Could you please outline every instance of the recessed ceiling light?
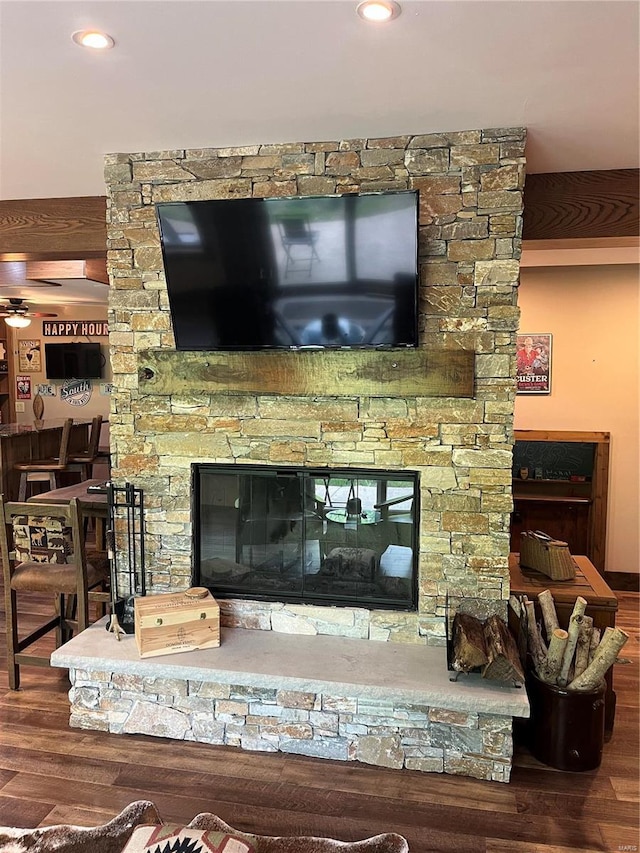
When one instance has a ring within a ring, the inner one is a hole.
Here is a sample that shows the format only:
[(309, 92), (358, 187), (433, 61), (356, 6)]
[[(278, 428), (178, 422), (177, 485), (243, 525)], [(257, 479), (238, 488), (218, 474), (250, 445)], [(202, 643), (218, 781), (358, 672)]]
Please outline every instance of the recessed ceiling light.
[(400, 5), (394, 0), (364, 0), (357, 5), (357, 12), (364, 20), (375, 22), (384, 22), (389, 21), (399, 16), (401, 9)]
[(73, 33), (72, 38), (75, 43), (81, 46), (98, 50), (102, 50), (112, 48), (115, 43), (113, 38), (109, 35), (100, 31), (94, 30), (86, 30)]

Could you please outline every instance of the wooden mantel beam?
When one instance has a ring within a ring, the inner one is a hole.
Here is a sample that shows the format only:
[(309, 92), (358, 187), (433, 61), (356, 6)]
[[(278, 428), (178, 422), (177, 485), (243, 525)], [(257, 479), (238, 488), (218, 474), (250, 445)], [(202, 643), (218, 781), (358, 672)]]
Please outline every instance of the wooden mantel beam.
[[(582, 172), (531, 174), (525, 180), (523, 239), (529, 241), (635, 237), (640, 233), (639, 198), (639, 169), (621, 169)], [(0, 201), (0, 261), (76, 259), (80, 260), (106, 256), (106, 197), (88, 197)]]

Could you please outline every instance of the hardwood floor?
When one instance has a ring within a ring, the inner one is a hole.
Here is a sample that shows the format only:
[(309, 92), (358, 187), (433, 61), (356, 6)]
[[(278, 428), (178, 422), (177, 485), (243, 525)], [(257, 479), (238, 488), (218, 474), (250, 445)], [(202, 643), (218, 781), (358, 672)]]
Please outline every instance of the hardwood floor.
[[(88, 826), (103, 823), (134, 799), (151, 799), (166, 821), (186, 822), (203, 810), (213, 812), (240, 829), (274, 835), (313, 834), (354, 841), (384, 831), (396, 831), (408, 838), (411, 853), (552, 853), (639, 850), (639, 665), (640, 661), (639, 594), (621, 592), (617, 624), (632, 635), (615, 667), (614, 684), (617, 695), (616, 725), (598, 770), (569, 774), (541, 765), (523, 746), (517, 746), (510, 784), (477, 781), (462, 777), (391, 770), (281, 754), (248, 753), (235, 749), (138, 736), (120, 736), (68, 728), (67, 674), (57, 670), (22, 667), (22, 690), (12, 693), (7, 686), (3, 615), (0, 622), (0, 825), (36, 826), (71, 821)], [(37, 598), (27, 616), (31, 620), (44, 610)]]

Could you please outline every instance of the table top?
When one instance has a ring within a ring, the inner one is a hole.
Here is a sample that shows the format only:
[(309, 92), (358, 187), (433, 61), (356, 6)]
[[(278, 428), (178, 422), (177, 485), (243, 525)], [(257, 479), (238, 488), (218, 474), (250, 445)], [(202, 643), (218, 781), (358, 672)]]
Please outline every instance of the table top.
[[(29, 423), (12, 423), (0, 424), (0, 438), (32, 433), (40, 433), (48, 430), (61, 429), (64, 425), (66, 419), (62, 418), (58, 419), (51, 419)], [(74, 418), (74, 424), (85, 425), (91, 424), (91, 419), (78, 419)]]
[(31, 496), (27, 502), (33, 502), (49, 504), (62, 504), (67, 503), (74, 498), (78, 499), (90, 509), (102, 510), (106, 511), (107, 505), (107, 494), (104, 492), (89, 492), (88, 487), (104, 485), (104, 481), (99, 479), (89, 479), (76, 484), (44, 492)]
[(573, 580), (555, 581), (540, 572), (520, 566), (518, 553), (510, 553), (509, 558), (510, 584), (512, 594), (517, 595), (527, 594), (533, 601), (538, 593), (546, 589), (550, 590), (556, 602), (573, 604), (579, 594), (590, 604), (615, 609), (619, 606), (617, 597), (589, 559), (582, 555), (572, 555), (576, 567), (576, 576)]

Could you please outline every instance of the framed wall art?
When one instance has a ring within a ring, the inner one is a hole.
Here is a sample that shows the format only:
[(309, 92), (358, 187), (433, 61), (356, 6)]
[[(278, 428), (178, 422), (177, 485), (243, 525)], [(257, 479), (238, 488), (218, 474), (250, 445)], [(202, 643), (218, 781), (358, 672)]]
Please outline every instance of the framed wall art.
[(32, 395), (31, 392), (32, 385), (31, 384), (31, 376), (27, 375), (16, 375), (16, 400), (30, 400)]
[(551, 369), (552, 335), (548, 333), (527, 333), (517, 335), (517, 394), (551, 394)]
[(36, 372), (38, 373), (42, 371), (41, 354), (41, 345), (39, 340), (34, 340), (20, 339), (18, 342), (18, 369), (22, 372)]

